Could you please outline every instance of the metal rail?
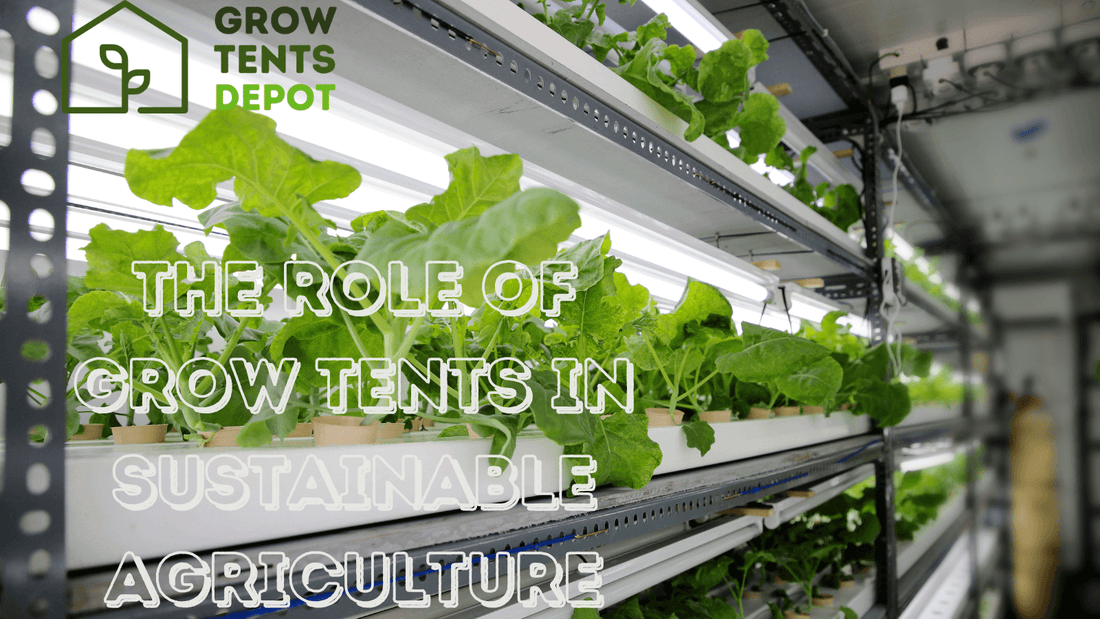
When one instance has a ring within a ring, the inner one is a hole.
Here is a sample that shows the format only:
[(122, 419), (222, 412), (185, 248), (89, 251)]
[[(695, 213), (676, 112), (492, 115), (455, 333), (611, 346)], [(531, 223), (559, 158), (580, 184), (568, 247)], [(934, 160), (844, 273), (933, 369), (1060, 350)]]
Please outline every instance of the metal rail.
[[(6, 387), (3, 480), (0, 502), (0, 529), (3, 539), (0, 549), (0, 616), (56, 618), (65, 617), (65, 499), (64, 450), (66, 434), (66, 307), (67, 275), (65, 246), (66, 234), (67, 156), (70, 147), (67, 115), (39, 113), (32, 101), (51, 95), (56, 103), (62, 101), (62, 75), (55, 61), (52, 75), (45, 64), (36, 69), (36, 54), (52, 54), (55, 60), (62, 57), (63, 40), (71, 30), (74, 3), (70, 0), (9, 0), (0, 5), (0, 28), (9, 34), (14, 44), (11, 143), (0, 150), (0, 200), (10, 211), (9, 244), (4, 274), (5, 310), (0, 321), (0, 379)], [(54, 190), (43, 196), (23, 187), (24, 174), (36, 170), (50, 177)], [(43, 157), (31, 151), (31, 138), (34, 131), (51, 133), (55, 147), (53, 156)], [(53, 225), (48, 234), (32, 232), (29, 218), (44, 212)], [(38, 304), (49, 308), (31, 313)]]
[[(480, 552), (492, 566), (494, 556), (535, 549), (561, 560), (569, 552), (588, 551), (680, 525), (811, 482), (847, 471), (881, 457), (881, 441), (866, 435), (744, 461), (662, 476), (641, 490), (604, 489), (596, 493), (603, 509), (564, 518), (560, 512), (544, 512), (543, 522), (531, 522), (521, 528), (500, 531), (500, 513), (478, 512), (418, 518), (391, 524), (326, 533), (302, 539), (279, 541), (234, 550), (258, 559), (264, 551), (281, 551), (292, 557), (308, 552), (323, 551), (339, 556), (352, 550), (368, 557), (371, 553), (405, 551), (412, 558), (417, 585), (433, 595), (452, 589), (450, 579), (437, 579), (427, 560), (428, 553)], [(105, 609), (100, 601), (115, 576), (115, 568), (76, 576), (69, 581), (71, 595), (94, 605), (72, 610), (91, 617), (178, 617), (212, 615), (221, 611), (209, 600), (187, 610), (166, 604), (150, 609), (134, 603), (116, 610)], [(360, 609), (345, 595), (339, 602), (323, 609), (298, 605), (285, 611), (291, 616), (334, 618), (352, 616)], [(430, 530), (465, 531), (467, 539), (424, 546), (419, 541)], [(479, 570), (461, 572), (454, 584), (461, 588), (480, 581)], [(256, 614), (238, 604), (229, 609), (230, 617)], [(222, 578), (215, 587), (236, 583)], [(318, 586), (327, 580), (323, 574), (315, 579)], [(377, 571), (373, 582), (380, 582), (384, 575)], [(394, 606), (392, 600), (378, 609)]]

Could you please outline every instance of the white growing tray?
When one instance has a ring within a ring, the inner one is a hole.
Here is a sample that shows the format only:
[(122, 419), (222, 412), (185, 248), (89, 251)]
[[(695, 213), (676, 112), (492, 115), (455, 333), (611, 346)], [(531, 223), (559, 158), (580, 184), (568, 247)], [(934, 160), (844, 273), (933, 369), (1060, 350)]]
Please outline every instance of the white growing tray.
[(911, 426), (959, 418), (962, 414), (962, 410), (961, 405), (942, 405), (933, 404), (929, 405), (917, 405), (913, 407), (910, 413), (898, 426)]
[[(147, 561), (180, 550), (196, 552), (396, 520), (433, 512), (417, 511), (398, 499), (392, 511), (329, 511), (320, 505), (307, 505), (298, 512), (286, 509), (286, 500), (298, 470), (311, 455), (324, 462), (339, 492), (344, 492), (340, 456), (362, 454), (370, 459), (379, 454), (396, 468), (402, 456), (415, 455), (423, 465), (425, 486), (444, 453), (455, 459), (472, 483), (477, 455), (489, 452), (489, 440), (437, 439), (433, 431), (379, 444), (314, 448), (311, 439), (293, 439), (256, 449), (228, 448), (204, 448), (178, 442), (155, 445), (117, 447), (107, 440), (66, 445), (67, 564), (70, 569), (117, 565), (127, 550)], [(137, 452), (156, 462), (162, 454), (180, 462), (193, 454), (206, 461), (219, 455), (286, 454), (294, 468), (278, 489), (279, 509), (269, 512), (258, 500), (259, 475), (245, 477), (252, 498), (241, 508), (229, 513), (204, 500), (190, 511), (176, 511), (160, 500), (144, 511), (128, 511), (113, 498), (112, 491), (118, 486), (112, 474), (117, 457)], [(687, 445), (680, 427), (654, 428), (648, 434), (662, 449), (663, 459), (655, 474), (665, 474), (764, 455), (866, 433), (871, 429), (867, 417), (838, 413), (827, 417), (820, 415), (713, 423), (717, 441), (705, 457)], [(563, 488), (556, 471), (562, 448), (535, 431), (520, 435), (513, 462), (518, 463), (523, 455), (534, 455), (542, 464), (538, 480), (531, 470), (526, 471), (528, 489), (540, 484), (542, 492), (554, 492)], [(368, 496), (374, 494), (368, 474), (365, 489)]]

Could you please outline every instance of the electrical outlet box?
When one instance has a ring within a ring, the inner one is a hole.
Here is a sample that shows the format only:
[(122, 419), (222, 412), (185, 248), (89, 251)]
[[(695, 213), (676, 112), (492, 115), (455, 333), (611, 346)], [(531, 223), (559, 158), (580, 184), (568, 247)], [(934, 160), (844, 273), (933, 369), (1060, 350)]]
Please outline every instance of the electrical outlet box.
[(906, 66), (921, 61), (927, 61), (943, 57), (950, 57), (957, 53), (964, 51), (964, 35), (962, 29), (958, 29), (880, 49), (879, 54), (899, 53), (899, 57), (890, 56), (880, 61), (880, 67), (885, 70)]

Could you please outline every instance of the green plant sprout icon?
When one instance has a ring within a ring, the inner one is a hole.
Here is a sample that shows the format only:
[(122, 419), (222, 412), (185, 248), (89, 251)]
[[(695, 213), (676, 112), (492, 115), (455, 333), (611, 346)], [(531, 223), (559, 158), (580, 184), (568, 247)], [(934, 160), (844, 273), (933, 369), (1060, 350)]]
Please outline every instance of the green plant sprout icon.
[[(122, 99), (124, 103), (128, 101), (129, 96), (143, 93), (149, 87), (151, 75), (149, 69), (136, 69), (132, 71), (128, 70), (128, 55), (123, 47), (113, 44), (103, 44), (100, 48), (100, 58), (105, 67), (120, 71), (122, 78)], [(110, 52), (116, 52), (120, 59), (116, 62), (111, 60), (108, 54)], [(134, 77), (141, 77), (141, 83), (136, 86), (130, 86)]]
[[(151, 85), (151, 71), (147, 69), (129, 69), (129, 55), (121, 45), (110, 43), (100, 44), (99, 57), (103, 65), (109, 69), (119, 71), (121, 78), (120, 105), (114, 107), (106, 106), (71, 106), (71, 51), (73, 41), (120, 11), (127, 10), (157, 28), (180, 44), (181, 89), (179, 106), (155, 107), (138, 107), (137, 112), (145, 114), (169, 114), (186, 113), (188, 109), (188, 64), (187, 39), (161, 22), (133, 5), (128, 0), (123, 0), (65, 38), (62, 49), (62, 110), (66, 113), (122, 114), (129, 112), (129, 96), (144, 93)], [(136, 84), (132, 84), (135, 78), (141, 80)]]

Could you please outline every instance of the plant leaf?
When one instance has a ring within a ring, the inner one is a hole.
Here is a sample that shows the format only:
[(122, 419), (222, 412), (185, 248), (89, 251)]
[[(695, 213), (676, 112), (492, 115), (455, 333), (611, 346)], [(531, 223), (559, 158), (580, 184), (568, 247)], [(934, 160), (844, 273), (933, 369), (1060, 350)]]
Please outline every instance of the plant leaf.
[(133, 194), (160, 205), (171, 206), (173, 197), (192, 209), (204, 209), (215, 200), (217, 184), (235, 177), (234, 190), (244, 210), (255, 210), (265, 216), (294, 216), (303, 223), (319, 225), (320, 219), (308, 204), (348, 196), (360, 185), (360, 172), (345, 164), (330, 161), (318, 162), (282, 140), (275, 132), (276, 123), (267, 117), (235, 107), (229, 110), (213, 110), (172, 149), (158, 150), (131, 150), (127, 153), (125, 175)]
[(687, 447), (698, 449), (701, 455), (705, 456), (715, 442), (715, 434), (713, 429), (709, 423), (700, 419), (683, 424), (682, 428), (686, 441)]
[(770, 329), (757, 331), (764, 328), (749, 324), (743, 323), (745, 346), (744, 350), (719, 357), (716, 362), (717, 370), (734, 374), (739, 381), (762, 383), (791, 375), (829, 355), (829, 350), (820, 345), (801, 338)]
[(815, 362), (788, 375), (779, 377), (776, 382), (778, 388), (781, 393), (791, 399), (800, 403), (813, 406), (822, 405), (832, 400), (840, 387), (843, 377), (843, 370), (837, 361), (827, 356)]
[(432, 198), (430, 203), (417, 205), (409, 209), (405, 215), (410, 221), (418, 221), (434, 228), (450, 221), (458, 221), (479, 215), (495, 204), (520, 191), (519, 181), (523, 171), (523, 163), (518, 155), (508, 154), (486, 157), (481, 156), (477, 147), (470, 147), (445, 156), (452, 179), (446, 191)]
[[(166, 261), (170, 263), (184, 260), (184, 256), (177, 251), (178, 242), (175, 236), (158, 224), (151, 230), (140, 230), (136, 232), (113, 230), (101, 222), (89, 231), (91, 241), (84, 249), (88, 262), (88, 269), (84, 280), (87, 287), (93, 289), (118, 291), (139, 298), (143, 298), (143, 284), (131, 271), (133, 261)], [(164, 300), (167, 305), (175, 298), (171, 282), (166, 282)], [(187, 289), (186, 285), (180, 285), (181, 292)]]
[[(485, 271), (498, 261), (513, 260), (522, 264), (536, 264), (555, 255), (559, 243), (565, 240), (580, 224), (578, 204), (563, 194), (547, 188), (533, 188), (513, 195), (475, 217), (445, 223), (430, 232), (417, 232), (406, 225), (395, 221), (384, 223), (367, 241), (356, 257), (375, 265), (385, 265), (391, 261), (400, 261), (409, 266), (409, 293), (420, 297), (425, 287), (425, 269), (416, 267), (431, 261), (457, 261), (463, 268), (461, 300), (468, 306), (477, 307), (483, 303), (482, 280)], [(401, 227), (404, 233), (393, 235), (387, 233), (395, 227)]]

